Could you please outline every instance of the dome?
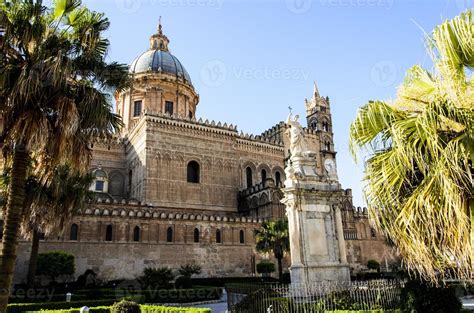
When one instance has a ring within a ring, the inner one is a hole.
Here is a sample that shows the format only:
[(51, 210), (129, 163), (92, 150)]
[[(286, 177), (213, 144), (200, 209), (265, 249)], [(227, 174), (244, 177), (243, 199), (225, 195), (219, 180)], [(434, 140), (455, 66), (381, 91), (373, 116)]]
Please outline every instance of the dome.
[(153, 49), (145, 52), (135, 59), (131, 64), (129, 68), (129, 72), (133, 74), (153, 72), (158, 73), (165, 73), (169, 74), (174, 75), (178, 78), (182, 78), (190, 84), (192, 84), (190, 77), (188, 73), (184, 67), (178, 59), (168, 51), (157, 49)]

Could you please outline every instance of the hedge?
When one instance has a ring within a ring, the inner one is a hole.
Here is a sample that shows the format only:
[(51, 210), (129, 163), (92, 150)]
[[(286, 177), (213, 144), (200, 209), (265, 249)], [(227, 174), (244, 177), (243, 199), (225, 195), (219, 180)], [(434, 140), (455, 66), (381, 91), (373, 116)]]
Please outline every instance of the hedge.
[[(144, 313), (211, 313), (211, 309), (203, 308), (187, 308), (169, 307), (149, 305), (141, 305), (141, 312)], [(50, 313), (79, 313), (81, 309), (68, 309), (66, 310), (45, 310), (37, 311), (35, 312)], [(110, 313), (112, 307), (106, 306), (108, 307), (97, 307), (89, 309), (89, 313)]]
[(15, 313), (35, 311), (44, 310), (55, 310), (68, 309), (85, 306), (91, 307), (106, 306), (110, 306), (118, 300), (116, 299), (107, 299), (105, 300), (100, 300), (78, 301), (64, 302), (30, 303), (24, 303), (20, 304), (14, 303), (8, 305), (6, 313)]

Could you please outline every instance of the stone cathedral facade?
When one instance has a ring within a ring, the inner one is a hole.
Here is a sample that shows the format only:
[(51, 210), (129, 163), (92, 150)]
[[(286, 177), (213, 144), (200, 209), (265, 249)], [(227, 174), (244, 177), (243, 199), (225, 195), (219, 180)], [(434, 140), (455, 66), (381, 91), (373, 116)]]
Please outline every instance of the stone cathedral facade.
[[(95, 180), (91, 188), (95, 193), (96, 201), (72, 220), (61, 235), (45, 237), (40, 244), (40, 251), (63, 250), (76, 255), (76, 276), (91, 268), (104, 279), (138, 277), (145, 267), (175, 267), (196, 262), (202, 266), (204, 276), (243, 276), (255, 274), (255, 264), (261, 258), (254, 248), (254, 230), (265, 220), (285, 218), (285, 207), (281, 202), (285, 163), (288, 159), (287, 124), (280, 122), (258, 136), (239, 133), (237, 126), (196, 117), (200, 97), (181, 61), (169, 52), (169, 42), (160, 25), (156, 33), (150, 37), (150, 48), (132, 62), (129, 69), (134, 84), (130, 89), (116, 95), (116, 113), (123, 117), (124, 131), (115, 141), (94, 143), (91, 167)], [(383, 265), (393, 260), (392, 252), (383, 239), (370, 228), (366, 210), (352, 207), (351, 189), (339, 190), (347, 259), (353, 271), (363, 269), (368, 259), (375, 259)], [(313, 151), (318, 151), (315, 161), (318, 173), (323, 176), (328, 166), (335, 166), (336, 154), (334, 150), (330, 98), (322, 97), (315, 85), (311, 98), (305, 101), (307, 122), (306, 137)], [(21, 241), (16, 276), (20, 282), (25, 279), (30, 247), (29, 242)]]

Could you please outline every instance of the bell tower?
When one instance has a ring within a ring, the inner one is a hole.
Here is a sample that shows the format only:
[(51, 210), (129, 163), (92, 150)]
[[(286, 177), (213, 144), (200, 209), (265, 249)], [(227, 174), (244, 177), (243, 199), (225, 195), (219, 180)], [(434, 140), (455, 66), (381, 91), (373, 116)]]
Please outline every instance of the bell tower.
[(322, 166), (332, 180), (337, 180), (336, 159), (335, 161), (336, 152), (334, 147), (334, 143), (332, 125), (332, 120), (329, 97), (324, 97), (320, 95), (316, 82), (314, 82), (312, 99), (305, 99), (306, 116), (308, 128), (316, 132), (317, 140), (319, 144), (320, 160)]

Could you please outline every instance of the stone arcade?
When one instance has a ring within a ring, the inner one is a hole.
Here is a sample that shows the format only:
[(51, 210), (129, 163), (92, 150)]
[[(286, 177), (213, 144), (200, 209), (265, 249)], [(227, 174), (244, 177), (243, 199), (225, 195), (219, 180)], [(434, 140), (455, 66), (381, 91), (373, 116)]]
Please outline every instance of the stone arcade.
[[(203, 276), (239, 276), (255, 274), (255, 265), (260, 257), (254, 249), (254, 231), (263, 220), (285, 218), (285, 206), (281, 203), (283, 182), (289, 181), (284, 170), (291, 144), (285, 133), (290, 127), (282, 121), (258, 136), (239, 133), (236, 126), (196, 117), (199, 96), (184, 65), (168, 50), (169, 41), (159, 24), (157, 32), (150, 37), (150, 48), (132, 62), (129, 70), (134, 83), (132, 88), (116, 94), (116, 112), (124, 119), (123, 133), (111, 142), (95, 142), (92, 147), (93, 157), (90, 168), (96, 179), (90, 189), (96, 192), (96, 201), (72, 220), (63, 233), (47, 236), (40, 242), (40, 251), (63, 250), (74, 254), (76, 259), (76, 277), (88, 269), (94, 270), (102, 279), (132, 278), (141, 274), (145, 266), (167, 266), (173, 268), (194, 262), (203, 266)], [(353, 271), (361, 270), (370, 258), (388, 265), (393, 256), (382, 238), (369, 227), (366, 210), (353, 207), (350, 189), (343, 190), (337, 182), (330, 103), (328, 97), (322, 97), (315, 85), (311, 100), (305, 100), (308, 127), (297, 130), (304, 134), (306, 148), (313, 153), (310, 164), (303, 158), (300, 163), (305, 172), (309, 166), (315, 177), (303, 182), (309, 186), (322, 186), (315, 178), (329, 176), (328, 190), (306, 191), (302, 201), (314, 198), (304, 210), (307, 218), (314, 216), (315, 225), (331, 230), (327, 242), (311, 248), (309, 256), (302, 255), (301, 261), (323, 256), (325, 264), (347, 264), (343, 250), (347, 250), (347, 262)], [(18, 283), (25, 280), (31, 242), (21, 240), (15, 276)], [(315, 236), (323, 236), (317, 226), (308, 230)], [(286, 192), (293, 193), (296, 187), (288, 183)], [(346, 267), (341, 267), (340, 275), (346, 277)], [(300, 162), (292, 156), (295, 167)], [(326, 279), (322, 271), (317, 278)]]

